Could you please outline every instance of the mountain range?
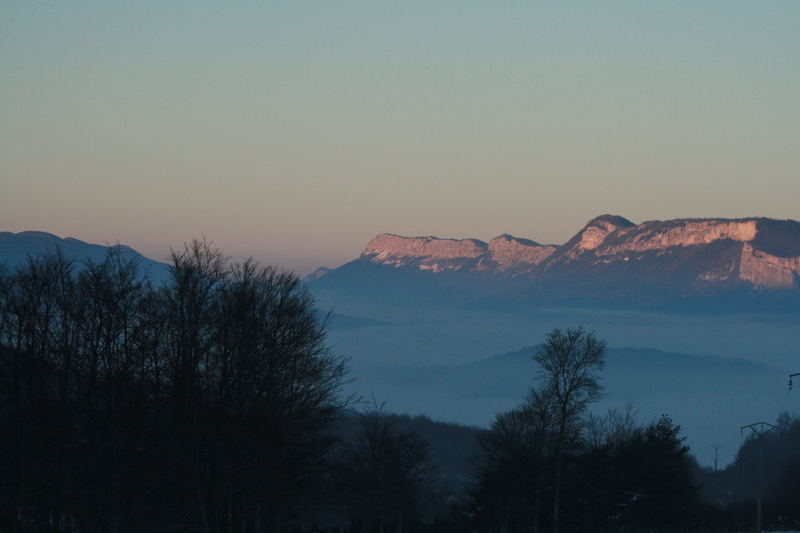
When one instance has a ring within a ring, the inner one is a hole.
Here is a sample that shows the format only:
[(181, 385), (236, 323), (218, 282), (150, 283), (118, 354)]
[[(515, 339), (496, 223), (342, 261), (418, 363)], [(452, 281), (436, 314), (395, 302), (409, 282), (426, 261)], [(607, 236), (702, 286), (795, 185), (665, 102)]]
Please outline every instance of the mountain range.
[(496, 305), (500, 302), (522, 305), (546, 304), (668, 308), (693, 306), (718, 310), (792, 310), (800, 303), (800, 222), (756, 217), (736, 219), (681, 219), (635, 223), (617, 215), (602, 215), (591, 220), (564, 245), (546, 244), (505, 234), (486, 242), (476, 239), (443, 239), (435, 237), (407, 237), (385, 233), (374, 236), (358, 258), (335, 269), (320, 269), (306, 279), (319, 292), (340, 298), (375, 298), (390, 302), (421, 298), (425, 301), (437, 300), (460, 304)]

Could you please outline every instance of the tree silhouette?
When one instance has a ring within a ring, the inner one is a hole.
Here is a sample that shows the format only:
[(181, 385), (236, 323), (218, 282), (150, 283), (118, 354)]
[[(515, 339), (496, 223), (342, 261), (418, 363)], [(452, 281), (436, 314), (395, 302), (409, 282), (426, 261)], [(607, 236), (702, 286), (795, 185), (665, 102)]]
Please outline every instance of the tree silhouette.
[(558, 533), (563, 465), (564, 454), (580, 430), (581, 418), (590, 404), (600, 398), (602, 389), (599, 383), (597, 373), (604, 368), (605, 343), (580, 327), (567, 329), (563, 332), (557, 328), (550, 332), (533, 359), (540, 365), (541, 394), (550, 398), (554, 405), (554, 475), (552, 531)]

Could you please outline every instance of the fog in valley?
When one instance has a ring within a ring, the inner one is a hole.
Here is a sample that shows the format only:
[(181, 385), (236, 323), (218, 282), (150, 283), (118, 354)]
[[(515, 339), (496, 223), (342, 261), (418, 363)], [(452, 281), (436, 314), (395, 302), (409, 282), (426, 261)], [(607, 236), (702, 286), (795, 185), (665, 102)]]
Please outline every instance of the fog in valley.
[(733, 459), (741, 439), (739, 427), (753, 420), (773, 421), (781, 408), (800, 412), (800, 394), (787, 395), (789, 373), (799, 371), (797, 352), (800, 324), (796, 317), (781, 315), (697, 315), (657, 314), (635, 311), (558, 309), (538, 310), (525, 314), (456, 309), (392, 308), (344, 302), (318, 295), (318, 302), (321, 309), (333, 310), (329, 340), (334, 350), (349, 357), (353, 381), (348, 388), (360, 397), (384, 399), (392, 411), (427, 415), (446, 421), (487, 426), (497, 412), (511, 408), (524, 398), (538, 371), (532, 359), (533, 349), (553, 327), (582, 325), (607, 340), (609, 347), (608, 365), (603, 374), (605, 397), (592, 408), (599, 412), (632, 404), (647, 421), (668, 412), (683, 428), (692, 451), (704, 465), (712, 464), (717, 443), (721, 464)]

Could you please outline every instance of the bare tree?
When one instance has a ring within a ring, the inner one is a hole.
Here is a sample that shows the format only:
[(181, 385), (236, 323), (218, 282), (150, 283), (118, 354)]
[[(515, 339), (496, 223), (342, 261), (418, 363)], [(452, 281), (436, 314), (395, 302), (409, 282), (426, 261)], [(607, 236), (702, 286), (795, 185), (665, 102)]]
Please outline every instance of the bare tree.
[(601, 397), (602, 387), (599, 382), (598, 372), (604, 368), (605, 342), (597, 338), (593, 332), (586, 333), (582, 327), (563, 330), (557, 328), (549, 333), (544, 343), (533, 358), (540, 366), (539, 376), (542, 395), (549, 397), (554, 405), (554, 458), (553, 533), (558, 533), (563, 457), (571, 441), (579, 435), (581, 420), (588, 406)]
[(622, 411), (610, 408), (604, 417), (590, 412), (586, 418), (585, 425), (586, 440), (588, 445), (594, 448), (601, 448), (606, 446), (617, 447), (637, 436), (642, 430), (637, 421), (638, 411), (631, 403), (627, 403)]

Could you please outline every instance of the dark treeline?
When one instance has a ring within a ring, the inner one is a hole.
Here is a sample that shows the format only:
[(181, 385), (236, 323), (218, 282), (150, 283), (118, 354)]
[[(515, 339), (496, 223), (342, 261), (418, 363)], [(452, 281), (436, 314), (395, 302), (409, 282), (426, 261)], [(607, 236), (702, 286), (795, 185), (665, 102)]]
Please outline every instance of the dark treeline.
[[(380, 404), (354, 414), (341, 390), (347, 378), (344, 362), (325, 347), (326, 320), (296, 275), (247, 261), (236, 265), (206, 243), (195, 241), (172, 256), (171, 278), (155, 286), (113, 249), (102, 262), (75, 264), (56, 252), (30, 258), (25, 265), (0, 273), (0, 532), (353, 532), (607, 532), (736, 531), (751, 527), (757, 494), (763, 494), (765, 527), (796, 527), (800, 521), (800, 421), (781, 417), (773, 434), (745, 441), (734, 463), (717, 473), (699, 467), (684, 443), (679, 427), (667, 416), (642, 425), (631, 408), (602, 417), (591, 414), (591, 405), (602, 396), (600, 381), (605, 355), (605, 343), (581, 329), (553, 330), (531, 363), (531, 391), (523, 405), (499, 415), (487, 431), (385, 413)], [(763, 486), (758, 482), (761, 450), (766, 458)]]
[[(667, 416), (641, 427), (625, 414), (612, 412), (606, 418), (593, 420), (597, 426), (590, 438), (571, 438), (564, 459), (560, 505), (561, 531), (703, 531), (714, 522), (704, 519), (706, 507), (697, 496), (692, 474), (697, 467), (679, 435), (679, 428)], [(530, 426), (526, 406), (500, 416), (483, 440), (486, 458), (474, 500), (474, 513), (483, 531), (554, 531), (554, 509), (544, 504), (553, 501), (553, 453)]]
[(156, 288), (139, 275), (136, 265), (112, 251), (103, 262), (75, 265), (56, 252), (32, 258), (23, 266), (0, 278), (0, 531), (277, 531), (302, 519), (303, 513), (323, 500), (335, 422), (344, 403), (340, 391), (345, 370), (342, 361), (330, 353), (324, 343), (325, 325), (315, 312), (309, 295), (295, 275), (249, 262), (234, 265), (205, 243), (195, 242), (173, 256), (170, 282)]
[(633, 406), (598, 417), (587, 409), (599, 395), (599, 374), (603, 366), (604, 344), (579, 328), (552, 331), (534, 358), (541, 368), (526, 402), (509, 412), (498, 414), (491, 428), (480, 437), (482, 451), (477, 472), (477, 485), (465, 513), (472, 530), (492, 532), (622, 532), (750, 531), (756, 523), (756, 500), (762, 498), (762, 528), (775, 530), (800, 528), (800, 420), (782, 413), (769, 433), (747, 437), (732, 464), (718, 472), (700, 467), (685, 445), (680, 429), (668, 415), (646, 424), (638, 423)]
[(740, 447), (734, 461), (725, 468), (717, 472), (707, 468), (701, 472), (700, 479), (704, 499), (713, 503), (720, 512), (722, 524), (729, 530), (744, 530), (753, 524), (757, 498), (761, 496), (763, 503), (763, 524), (766, 529), (774, 530), (789, 529), (800, 530), (800, 419), (783, 413), (774, 422), (774, 429), (761, 436), (749, 434)]
[(510, 532), (525, 531), (594, 531), (689, 531), (695, 526), (701, 506), (692, 479), (693, 461), (679, 434), (679, 428), (666, 416), (646, 426), (638, 426), (631, 408), (624, 413), (612, 412), (606, 417), (592, 416), (588, 410), (591, 403), (600, 397), (599, 373), (604, 365), (605, 344), (579, 328), (565, 331), (553, 330), (535, 357), (541, 370), (526, 402), (512, 411), (499, 414), (491, 428), (481, 439), (483, 454), (470, 515), (482, 531)]

